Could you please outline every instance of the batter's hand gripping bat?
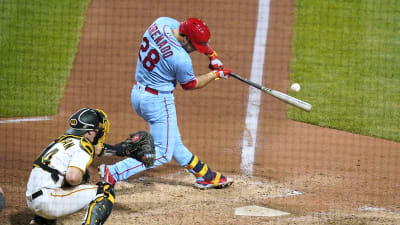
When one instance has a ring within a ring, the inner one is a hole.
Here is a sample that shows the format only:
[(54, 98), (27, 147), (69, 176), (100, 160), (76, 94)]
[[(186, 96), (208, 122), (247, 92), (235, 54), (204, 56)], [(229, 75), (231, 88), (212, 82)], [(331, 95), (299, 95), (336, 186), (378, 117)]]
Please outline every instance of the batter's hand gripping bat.
[(240, 76), (236, 74), (231, 72), (229, 75), (245, 83), (263, 91), (268, 94), (269, 94), (274, 97), (275, 97), (284, 102), (294, 106), (308, 112), (311, 110), (312, 106), (311, 104), (298, 99), (283, 93), (279, 91), (274, 90), (255, 83)]

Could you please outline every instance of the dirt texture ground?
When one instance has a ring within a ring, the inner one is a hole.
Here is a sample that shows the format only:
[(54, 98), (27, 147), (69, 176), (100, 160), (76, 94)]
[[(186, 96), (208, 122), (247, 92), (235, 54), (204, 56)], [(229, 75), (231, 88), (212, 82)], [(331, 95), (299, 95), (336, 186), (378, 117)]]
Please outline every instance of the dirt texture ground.
[[(288, 120), (286, 113), (286, 105), (268, 95), (262, 95), (260, 109), (253, 176), (245, 176), (240, 170), (243, 133), (249, 87), (233, 79), (214, 82), (203, 90), (184, 92), (179, 86), (175, 92), (179, 124), (185, 145), (212, 168), (234, 178), (235, 183), (227, 189), (201, 191), (193, 187), (194, 178), (174, 162), (140, 174), (116, 185), (116, 204), (107, 224), (400, 224), (400, 167), (396, 165), (400, 157), (400, 143), (367, 137)], [(26, 207), (24, 192), (28, 176), (34, 159), (49, 142), (65, 131), (68, 118), (73, 112), (82, 107), (102, 108), (109, 115), (111, 122), (111, 132), (107, 138), (110, 143), (121, 141), (129, 132), (148, 128), (144, 121), (135, 114), (130, 104), (130, 91), (133, 83), (138, 49), (141, 36), (154, 19), (160, 16), (167, 16), (182, 20), (189, 17), (198, 17), (206, 21), (212, 32), (211, 45), (218, 51), (223, 62), (237, 73), (249, 79), (257, 17), (258, 1), (210, 1), (167, 1), (93, 0), (89, 7), (78, 51), (58, 114), (45, 122), (1, 123), (0, 145), (1, 175), (0, 184), (6, 194), (7, 206), (0, 214), (0, 224), (27, 224), (33, 214)], [(294, 0), (271, 0), (270, 19), (263, 82), (265, 86), (286, 92), (289, 85)], [(254, 205), (290, 212), (290, 215), (278, 217), (255, 217), (235, 215), (235, 207)], [(207, 72), (208, 59), (197, 53), (192, 53), (196, 74)], [(93, 183), (97, 182), (96, 167), (101, 163), (114, 163), (121, 158), (112, 157), (96, 159), (91, 168)], [(60, 224), (79, 224), (84, 212), (58, 220)], [(300, 192), (304, 194), (291, 195)]]

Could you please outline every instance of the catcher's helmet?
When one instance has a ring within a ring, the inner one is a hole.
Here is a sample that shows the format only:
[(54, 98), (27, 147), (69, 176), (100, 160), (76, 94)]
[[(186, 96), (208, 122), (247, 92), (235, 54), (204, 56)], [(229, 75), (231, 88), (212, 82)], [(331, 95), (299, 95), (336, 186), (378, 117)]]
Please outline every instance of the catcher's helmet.
[(102, 110), (98, 109), (82, 108), (76, 112), (71, 116), (69, 121), (70, 127), (65, 133), (73, 135), (80, 136), (84, 135), (87, 131), (93, 130), (97, 130), (97, 134), (93, 142), (94, 145), (100, 144), (100, 146), (102, 149), (105, 138), (109, 131), (110, 124), (107, 115)]
[(179, 32), (187, 37), (191, 42), (196, 49), (201, 53), (206, 53), (210, 51), (212, 50), (208, 44), (208, 42), (210, 38), (210, 32), (207, 26), (204, 22), (199, 19), (195, 18), (190, 18), (180, 24), (179, 28)]
[(108, 121), (107, 117), (103, 111), (95, 109), (83, 108), (73, 114), (70, 118), (69, 123), (70, 127), (71, 128), (67, 129), (66, 134), (70, 134), (80, 136), (86, 133), (87, 131), (92, 130), (100, 130), (98, 131), (104, 130), (104, 123)]

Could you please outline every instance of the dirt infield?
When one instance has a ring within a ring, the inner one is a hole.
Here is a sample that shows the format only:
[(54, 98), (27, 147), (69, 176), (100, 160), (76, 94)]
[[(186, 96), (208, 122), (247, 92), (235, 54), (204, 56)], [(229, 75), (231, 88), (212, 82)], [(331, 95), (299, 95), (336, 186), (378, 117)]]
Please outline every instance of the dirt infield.
[[(400, 143), (362, 136), (288, 120), (286, 114), (286, 105), (267, 95), (262, 95), (260, 109), (254, 170), (254, 176), (244, 176), (240, 171), (242, 141), (248, 94), (248, 86), (233, 79), (215, 82), (202, 90), (185, 93), (179, 86), (175, 92), (176, 103), (180, 129), (185, 145), (213, 168), (227, 174), (235, 179), (233, 186), (227, 189), (201, 191), (193, 188), (193, 178), (173, 162), (169, 164), (135, 176), (131, 179), (116, 185), (116, 204), (108, 224), (349, 224), (400, 224), (400, 167), (396, 165), (400, 157)], [(130, 94), (141, 35), (150, 23), (159, 16), (169, 16), (181, 20), (190, 17), (198, 17), (206, 21), (212, 32), (212, 45), (219, 53), (223, 62), (237, 73), (249, 78), (257, 16), (257, 1), (178, 1), (121, 1), (93, 0), (89, 7), (87, 17), (78, 51), (58, 114), (47, 121), (1, 124), (0, 155), (1, 162), (0, 171), (0, 184), (6, 194), (7, 206), (0, 214), (0, 224), (27, 224), (32, 214), (26, 207), (24, 192), (27, 180), (34, 159), (49, 142), (65, 131), (69, 115), (81, 107), (101, 108), (109, 115), (111, 122), (111, 131), (107, 139), (112, 143), (119, 141), (132, 131), (147, 129), (147, 125), (134, 112), (130, 104)], [(271, 0), (270, 21), (264, 71), (263, 84), (277, 90), (286, 91), (289, 85), (293, 15), (293, 0)], [(282, 217), (251, 217), (234, 215), (234, 208), (247, 205), (256, 205), (285, 211), (292, 214)], [(208, 63), (204, 56), (194, 52), (193, 59), (196, 73), (206, 73)], [(98, 179), (95, 168), (101, 163), (114, 163), (120, 158), (97, 158), (90, 168), (94, 184)], [(78, 224), (82, 216), (71, 216), (60, 220), (60, 224)], [(304, 194), (289, 196), (290, 192), (295, 190)]]

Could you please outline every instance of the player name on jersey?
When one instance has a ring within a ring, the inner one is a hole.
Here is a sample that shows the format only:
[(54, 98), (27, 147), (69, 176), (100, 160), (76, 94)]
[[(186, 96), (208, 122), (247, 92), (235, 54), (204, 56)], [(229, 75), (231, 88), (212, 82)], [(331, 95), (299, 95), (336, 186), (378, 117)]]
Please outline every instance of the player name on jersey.
[(173, 55), (173, 52), (171, 51), (171, 47), (168, 43), (168, 42), (162, 34), (156, 24), (154, 22), (148, 29), (148, 31), (151, 37), (157, 45), (158, 46), (160, 51), (162, 54), (163, 58), (167, 58)]

